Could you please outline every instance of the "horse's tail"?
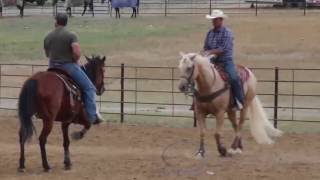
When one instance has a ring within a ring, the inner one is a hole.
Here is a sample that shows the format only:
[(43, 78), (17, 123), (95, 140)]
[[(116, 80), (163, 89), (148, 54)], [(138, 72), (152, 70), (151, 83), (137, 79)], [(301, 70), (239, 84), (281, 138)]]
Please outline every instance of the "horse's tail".
[(272, 138), (274, 137), (278, 137), (282, 135), (282, 131), (279, 130), (273, 127), (273, 126), (268, 119), (267, 116), (259, 99), (256, 95), (249, 107), (249, 111), (250, 127), (252, 136), (253, 136), (257, 143), (262, 144), (272, 144), (273, 142)]
[(36, 112), (36, 100), (38, 84), (36, 80), (28, 79), (23, 86), (19, 96), (18, 109), (18, 113), (20, 121), (21, 128), (20, 131), (23, 141), (27, 141), (26, 140), (31, 138), (35, 129), (33, 124), (32, 121), (32, 117)]

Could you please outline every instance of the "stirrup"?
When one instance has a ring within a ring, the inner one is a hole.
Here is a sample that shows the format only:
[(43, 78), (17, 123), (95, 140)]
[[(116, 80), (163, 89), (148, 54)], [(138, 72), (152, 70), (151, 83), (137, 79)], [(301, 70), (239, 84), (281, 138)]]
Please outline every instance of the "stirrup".
[(243, 105), (237, 98), (236, 101), (236, 106), (238, 110), (239, 110), (243, 109)]

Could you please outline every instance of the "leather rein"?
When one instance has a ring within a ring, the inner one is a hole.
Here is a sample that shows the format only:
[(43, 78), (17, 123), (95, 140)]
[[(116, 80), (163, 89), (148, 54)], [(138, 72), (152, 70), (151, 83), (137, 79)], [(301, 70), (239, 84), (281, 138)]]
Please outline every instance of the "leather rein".
[[(194, 87), (194, 82), (192, 80), (192, 76), (193, 78), (195, 68), (193, 64), (192, 69), (192, 71), (189, 76), (181, 76), (181, 78), (187, 79), (188, 85), (191, 89), (191, 91), (196, 100), (200, 102), (207, 103), (212, 101), (221, 95), (230, 88), (230, 85), (227, 83), (225, 83), (224, 87), (208, 95), (201, 95), (198, 90), (197, 91)], [(212, 66), (211, 65), (212, 72), (213, 70), (214, 78), (214, 83), (216, 80), (216, 74)]]

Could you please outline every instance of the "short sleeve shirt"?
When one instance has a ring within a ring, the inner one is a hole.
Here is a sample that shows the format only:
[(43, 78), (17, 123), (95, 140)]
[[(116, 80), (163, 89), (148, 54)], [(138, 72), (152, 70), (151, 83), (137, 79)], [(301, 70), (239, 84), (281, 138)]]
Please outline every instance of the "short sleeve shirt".
[(69, 62), (73, 62), (73, 60), (72, 43), (77, 42), (78, 42), (78, 38), (77, 37), (74, 33), (70, 32), (63, 27), (57, 27), (56, 29), (51, 32), (45, 37), (44, 44), (44, 49), (45, 49), (49, 56), (50, 61), (55, 62), (64, 63)]

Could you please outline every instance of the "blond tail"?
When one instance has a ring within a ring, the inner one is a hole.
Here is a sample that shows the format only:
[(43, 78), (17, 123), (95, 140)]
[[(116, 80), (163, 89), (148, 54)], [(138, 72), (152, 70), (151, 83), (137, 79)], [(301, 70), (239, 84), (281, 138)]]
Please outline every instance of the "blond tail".
[(266, 114), (260, 101), (257, 96), (256, 96), (251, 103), (249, 107), (249, 111), (250, 127), (252, 136), (253, 136), (257, 143), (262, 144), (272, 144), (273, 142), (272, 137), (278, 137), (282, 135), (282, 131), (279, 130), (273, 127), (273, 126), (268, 119)]

